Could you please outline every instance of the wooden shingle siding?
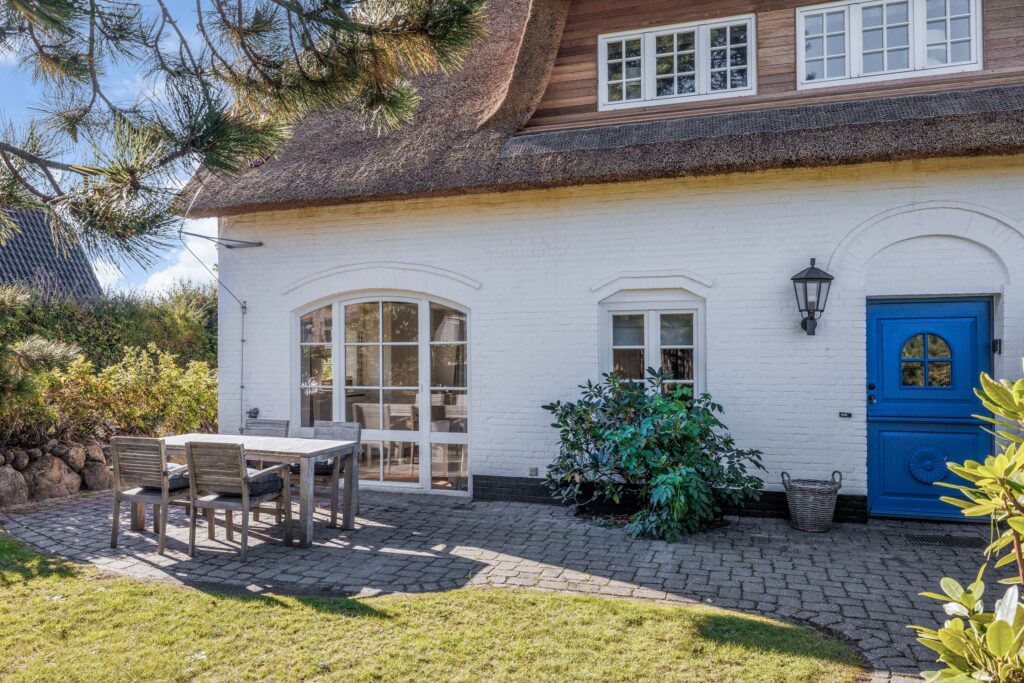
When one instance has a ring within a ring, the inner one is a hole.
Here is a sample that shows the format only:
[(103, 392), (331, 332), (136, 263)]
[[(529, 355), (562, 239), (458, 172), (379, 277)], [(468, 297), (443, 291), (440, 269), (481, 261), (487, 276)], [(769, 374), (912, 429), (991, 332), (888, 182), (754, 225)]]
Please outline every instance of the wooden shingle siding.
[[(1024, 0), (982, 0), (984, 70), (948, 75), (915, 75), (906, 79), (867, 84), (851, 84), (806, 91), (797, 91), (795, 9), (814, 4), (817, 0), (719, 0), (627, 2), (608, 0), (573, 0), (547, 89), (534, 115), (526, 125), (526, 132), (631, 121), (779, 106), (790, 101), (801, 104), (859, 99), (866, 95), (922, 92), (1024, 81)], [(750, 97), (691, 102), (598, 112), (597, 39), (601, 34), (747, 14), (756, 13), (758, 94)]]

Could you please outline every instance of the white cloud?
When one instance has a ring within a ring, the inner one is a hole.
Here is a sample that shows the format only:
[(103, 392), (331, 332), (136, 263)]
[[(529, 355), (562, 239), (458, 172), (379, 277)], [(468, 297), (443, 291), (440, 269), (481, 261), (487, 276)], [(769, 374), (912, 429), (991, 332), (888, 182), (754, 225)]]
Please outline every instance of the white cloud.
[[(181, 247), (170, 256), (166, 265), (161, 269), (151, 273), (139, 289), (148, 293), (159, 293), (167, 290), (174, 284), (181, 281), (202, 282), (214, 280), (214, 275), (210, 272), (217, 262), (217, 250), (214, 243), (198, 237), (185, 236), (185, 243), (191, 250)], [(215, 218), (185, 221), (184, 231), (210, 236), (217, 235), (217, 223)]]
[(123, 274), (116, 264), (107, 259), (97, 258), (91, 261), (92, 268), (97, 278), (102, 289), (106, 291), (116, 287), (123, 278)]

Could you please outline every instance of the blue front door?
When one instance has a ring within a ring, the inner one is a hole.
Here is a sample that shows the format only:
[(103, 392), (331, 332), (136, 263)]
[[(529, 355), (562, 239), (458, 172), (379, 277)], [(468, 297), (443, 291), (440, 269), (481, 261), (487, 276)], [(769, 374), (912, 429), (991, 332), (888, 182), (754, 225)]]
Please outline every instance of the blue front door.
[(871, 514), (881, 516), (962, 519), (958, 509), (939, 500), (939, 496), (955, 493), (934, 483), (959, 480), (947, 471), (946, 463), (983, 458), (990, 454), (992, 442), (973, 415), (983, 411), (973, 392), (981, 372), (991, 372), (991, 302), (986, 299), (959, 299), (942, 301), (869, 301), (868, 306), (868, 382), (867, 386), (869, 506)]

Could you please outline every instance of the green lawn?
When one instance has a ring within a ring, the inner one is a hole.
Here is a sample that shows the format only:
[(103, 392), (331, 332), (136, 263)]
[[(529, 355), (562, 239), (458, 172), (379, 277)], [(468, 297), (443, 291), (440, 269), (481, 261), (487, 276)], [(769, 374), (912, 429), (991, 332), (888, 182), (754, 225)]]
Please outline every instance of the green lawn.
[(354, 600), (220, 594), (102, 575), (92, 569), (34, 553), (0, 535), (0, 681), (342, 681), (583, 681), (850, 682), (863, 672), (858, 658), (848, 647), (811, 629), (710, 608), (663, 606), (623, 600), (565, 596), (526, 591), (472, 590)]

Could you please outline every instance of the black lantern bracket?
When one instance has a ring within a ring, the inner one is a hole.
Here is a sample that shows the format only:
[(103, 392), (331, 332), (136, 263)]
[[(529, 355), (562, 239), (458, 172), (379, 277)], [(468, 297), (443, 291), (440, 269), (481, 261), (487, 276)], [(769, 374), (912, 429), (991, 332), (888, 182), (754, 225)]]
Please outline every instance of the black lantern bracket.
[(792, 277), (798, 307), (802, 316), (801, 328), (810, 336), (815, 335), (817, 323), (825, 309), (831, 285), (834, 277), (816, 266), (816, 259), (811, 258), (809, 267), (801, 271)]

